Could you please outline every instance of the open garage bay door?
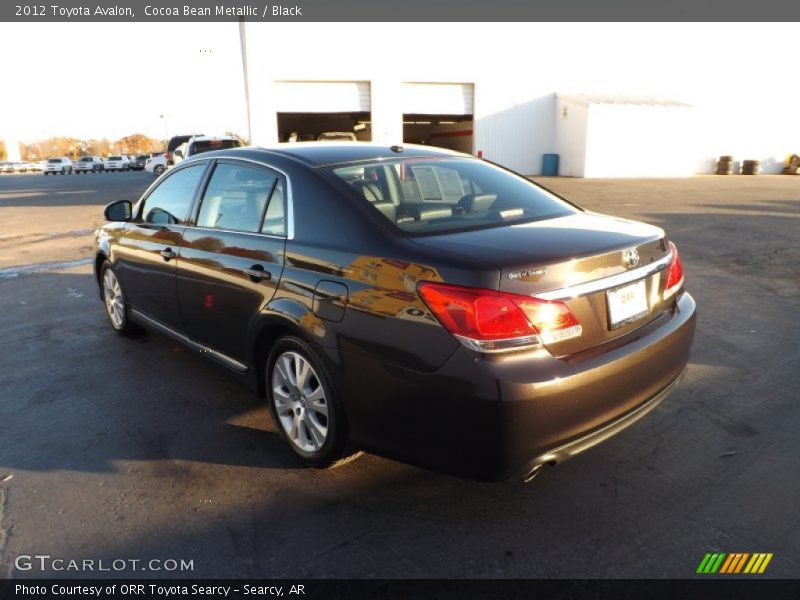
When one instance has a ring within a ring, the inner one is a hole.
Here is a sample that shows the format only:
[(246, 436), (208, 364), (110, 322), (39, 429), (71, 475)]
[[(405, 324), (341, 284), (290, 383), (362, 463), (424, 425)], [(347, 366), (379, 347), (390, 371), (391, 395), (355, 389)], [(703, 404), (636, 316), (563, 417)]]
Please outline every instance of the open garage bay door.
[(473, 153), (474, 137), (473, 130), (474, 88), (473, 84), (447, 83), (404, 83), (403, 88), (402, 101), (404, 128), (404, 142), (430, 145), (447, 148), (467, 153)]
[(369, 82), (354, 81), (323, 82), (319, 81), (276, 81), (276, 104), (278, 115), (278, 133), (280, 141), (310, 141), (322, 138), (335, 139), (339, 133), (342, 140), (347, 135), (355, 136), (357, 140), (367, 141), (371, 140), (371, 98)]

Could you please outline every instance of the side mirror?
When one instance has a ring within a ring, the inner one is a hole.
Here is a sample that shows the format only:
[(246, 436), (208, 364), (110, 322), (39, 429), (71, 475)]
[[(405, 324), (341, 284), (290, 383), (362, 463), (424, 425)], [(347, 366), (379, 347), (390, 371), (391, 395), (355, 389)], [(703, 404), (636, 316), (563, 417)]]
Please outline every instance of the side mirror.
[(132, 217), (132, 203), (128, 200), (121, 200), (110, 203), (104, 208), (104, 216), (107, 221), (117, 222), (124, 221), (122, 222), (130, 221)]
[(174, 154), (182, 158), (183, 158), (183, 154), (182, 150), (178, 149), (177, 148), (174, 152)]

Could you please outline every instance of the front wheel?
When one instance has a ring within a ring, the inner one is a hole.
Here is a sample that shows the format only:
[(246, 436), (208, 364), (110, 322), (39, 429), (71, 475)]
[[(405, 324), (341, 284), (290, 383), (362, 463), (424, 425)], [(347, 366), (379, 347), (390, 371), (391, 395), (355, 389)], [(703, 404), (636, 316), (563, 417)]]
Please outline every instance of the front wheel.
[(159, 164), (154, 167), (153, 171), (156, 176), (160, 176), (164, 171), (165, 170), (165, 166)]
[(127, 306), (120, 282), (110, 263), (106, 260), (101, 269), (101, 274), (100, 278), (102, 287), (103, 297), (109, 322), (114, 330), (123, 335), (127, 335), (135, 331), (136, 327), (129, 321)]
[(295, 336), (287, 336), (280, 339), (273, 348), (267, 361), (266, 386), (270, 411), (278, 432), (293, 452), (309, 465), (319, 468), (335, 467), (355, 459), (361, 452), (348, 452), (344, 411), (334, 392), (329, 379), (321, 363), (307, 344)]

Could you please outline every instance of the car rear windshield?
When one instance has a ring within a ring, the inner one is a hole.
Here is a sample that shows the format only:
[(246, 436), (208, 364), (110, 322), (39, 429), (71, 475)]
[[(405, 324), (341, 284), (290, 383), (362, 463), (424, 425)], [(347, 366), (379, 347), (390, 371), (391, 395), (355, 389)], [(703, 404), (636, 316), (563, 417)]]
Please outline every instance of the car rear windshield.
[(237, 140), (209, 140), (207, 141), (197, 141), (192, 144), (191, 149), (191, 154), (193, 155), (214, 150), (219, 150), (240, 147), (241, 143)]
[(51, 164), (58, 164), (62, 162), (62, 160), (60, 159), (48, 159), (48, 161), (47, 162)]
[(482, 160), (454, 157), (450, 158), (414, 158), (328, 167), (329, 171), (348, 184), (357, 195), (402, 230), (411, 234), (443, 233), (483, 228), (558, 217), (578, 212), (576, 208), (526, 179)]
[(111, 156), (107, 159), (110, 161), (118, 161), (122, 160), (122, 157), (120, 156)]

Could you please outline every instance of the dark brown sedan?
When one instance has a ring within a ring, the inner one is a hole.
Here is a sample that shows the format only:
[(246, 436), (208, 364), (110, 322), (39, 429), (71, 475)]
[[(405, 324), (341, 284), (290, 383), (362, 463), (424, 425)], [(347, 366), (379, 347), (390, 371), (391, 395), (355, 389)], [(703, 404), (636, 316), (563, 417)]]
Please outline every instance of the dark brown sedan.
[(652, 410), (678, 383), (686, 367), (694, 333), (696, 303), (683, 288), (683, 269), (676, 245), (657, 227), (585, 211), (515, 174), (474, 157), (424, 147), (310, 143), (211, 152), (186, 161), (157, 180), (135, 205), (121, 200), (106, 207), (110, 223), (97, 232), (96, 275), (112, 328), (126, 334), (139, 325), (170, 335), (222, 365), (266, 398), (278, 431), (292, 451), (311, 465), (322, 467), (339, 464), (365, 450), (432, 469), (483, 480), (533, 477), (543, 465), (561, 462), (622, 430)]

